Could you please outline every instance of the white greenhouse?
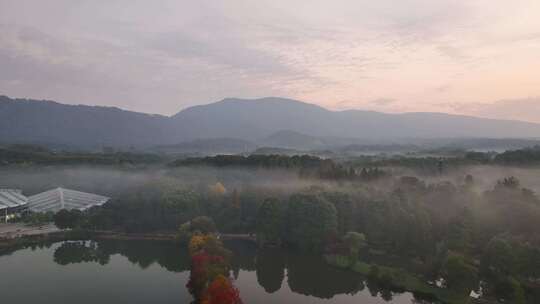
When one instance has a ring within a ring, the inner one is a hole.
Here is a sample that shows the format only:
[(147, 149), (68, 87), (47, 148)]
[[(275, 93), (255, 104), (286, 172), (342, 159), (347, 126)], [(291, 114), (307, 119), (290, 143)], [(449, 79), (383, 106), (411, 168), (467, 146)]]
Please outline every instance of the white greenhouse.
[(27, 197), (23, 195), (21, 190), (15, 189), (0, 189), (0, 221), (5, 222), (12, 218), (16, 216), (27, 208), (28, 201)]
[(83, 192), (61, 188), (57, 188), (28, 197), (28, 209), (33, 212), (57, 212), (63, 209), (72, 210), (74, 209), (83, 211), (95, 206), (100, 206), (106, 203), (110, 198), (104, 196)]

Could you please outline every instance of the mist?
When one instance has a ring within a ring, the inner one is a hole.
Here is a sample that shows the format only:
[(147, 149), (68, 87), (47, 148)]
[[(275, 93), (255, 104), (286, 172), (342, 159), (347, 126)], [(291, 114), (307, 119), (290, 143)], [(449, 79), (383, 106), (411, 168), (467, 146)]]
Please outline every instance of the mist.
[(44, 167), (14, 168), (4, 169), (0, 175), (0, 188), (12, 188), (21, 189), (25, 195), (29, 196), (44, 191), (59, 187), (105, 195), (113, 197), (122, 193), (153, 182), (166, 182), (175, 184), (179, 187), (204, 187), (213, 185), (219, 182), (228, 190), (241, 190), (250, 188), (263, 189), (279, 192), (290, 193), (301, 191), (314, 187), (319, 187), (328, 190), (369, 188), (381, 191), (386, 190), (394, 184), (396, 178), (403, 176), (414, 176), (428, 184), (435, 184), (445, 182), (450, 182), (455, 185), (462, 185), (466, 176), (471, 175), (475, 182), (475, 190), (479, 193), (492, 189), (498, 180), (513, 176), (520, 180), (522, 186), (535, 192), (540, 193), (540, 168), (527, 168), (496, 166), (467, 166), (453, 169), (441, 175), (426, 175), (412, 169), (397, 167), (383, 168), (392, 175), (376, 181), (363, 183), (347, 181), (336, 181), (305, 177), (299, 177), (298, 171), (279, 169), (220, 168), (210, 167), (194, 167), (127, 169), (104, 167), (80, 166), (60, 166), (58, 167)]
[(296, 172), (276, 169), (250, 169), (230, 168), (222, 169), (207, 167), (187, 168), (183, 167), (177, 168), (120, 169), (116, 168), (81, 166), (59, 166), (61, 167), (23, 168), (4, 169), (0, 175), (0, 188), (12, 188), (21, 189), (25, 195), (33, 195), (53, 188), (60, 187), (114, 197), (119, 194), (153, 182), (165, 182), (175, 184), (179, 187), (196, 187), (213, 185), (219, 182), (228, 190), (250, 188), (272, 189), (277, 191), (292, 192), (312, 186), (322, 186), (333, 187), (336, 183), (312, 179), (300, 178)]

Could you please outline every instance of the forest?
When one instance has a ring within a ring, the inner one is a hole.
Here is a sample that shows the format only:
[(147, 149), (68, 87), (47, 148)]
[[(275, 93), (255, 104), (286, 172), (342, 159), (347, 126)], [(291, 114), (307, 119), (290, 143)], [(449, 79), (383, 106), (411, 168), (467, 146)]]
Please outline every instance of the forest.
[[(55, 180), (94, 187), (91, 191), (105, 190), (104, 194), (112, 196), (110, 203), (85, 211), (62, 211), (54, 215), (27, 214), (21, 220), (34, 223), (54, 220), (58, 227), (90, 231), (116, 231), (124, 233), (177, 233), (179, 240), (187, 241), (193, 233), (215, 230), (221, 233), (254, 235), (260, 248), (283, 248), (296, 252), (308, 252), (324, 257), (328, 264), (364, 275), (380, 288), (391, 290), (406, 290), (449, 303), (463, 303), (472, 290), (486, 297), (513, 303), (538, 303), (540, 299), (540, 235), (537, 230), (540, 219), (540, 200), (532, 186), (537, 186), (537, 173), (533, 164), (538, 148), (496, 154), (470, 152), (459, 158), (404, 158), (400, 161), (372, 162), (365, 166), (353, 161), (345, 162), (308, 156), (220, 156), (178, 160), (159, 167), (150, 173), (148, 168), (117, 169), (113, 166), (102, 172), (94, 167), (48, 167), (35, 173), (30, 179), (23, 174), (6, 179), (14, 183), (30, 180), (41, 182), (47, 176), (47, 184)], [(523, 168), (523, 158), (531, 162)], [(522, 174), (513, 177), (509, 172)], [(71, 178), (75, 172), (79, 180)], [(40, 189), (38, 184), (31, 188)]]
[[(240, 188), (227, 188), (220, 182), (208, 185), (180, 185), (172, 179), (155, 180), (119, 195), (106, 205), (83, 213), (76, 211), (62, 211), (53, 217), (59, 227), (93, 230), (109, 230), (137, 233), (181, 231), (180, 226), (202, 216), (210, 219), (220, 233), (243, 233), (256, 235), (260, 247), (282, 247), (297, 251), (318, 253), (327, 257), (329, 263), (370, 276), (385, 287), (399, 289), (412, 289), (454, 303), (468, 295), (470, 291), (482, 289), (483, 295), (516, 303), (537, 303), (539, 298), (540, 258), (540, 236), (537, 231), (540, 220), (540, 200), (533, 191), (523, 187), (517, 178), (509, 177), (500, 180), (484, 191), (479, 192), (474, 175), (465, 175), (460, 182), (432, 182), (412, 176), (385, 176), (372, 181), (356, 180), (338, 183), (323, 183), (296, 189), (252, 185)], [(441, 293), (422, 282), (439, 280), (443, 278), (446, 294)], [(397, 257), (396, 265), (381, 264), (377, 261), (382, 257)]]

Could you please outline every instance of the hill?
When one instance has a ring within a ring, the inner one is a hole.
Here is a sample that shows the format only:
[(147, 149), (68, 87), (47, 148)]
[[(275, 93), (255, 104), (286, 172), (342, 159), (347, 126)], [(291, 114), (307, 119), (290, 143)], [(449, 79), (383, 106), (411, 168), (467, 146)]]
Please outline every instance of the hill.
[[(517, 138), (540, 137), (540, 124), (506, 120), (498, 120), (440, 113), (415, 113), (393, 114), (357, 110), (339, 111), (330, 111), (319, 106), (289, 99), (268, 97), (254, 100), (240, 99), (225, 99), (216, 103), (192, 107), (182, 111), (172, 117), (179, 129), (184, 131), (184, 136), (197, 138), (214, 137), (238, 137), (251, 140), (263, 138), (279, 131), (288, 130), (311, 136), (321, 136), (372, 140), (377, 139), (426, 138), (476, 137), (495, 138)], [(195, 130), (188, 132), (190, 127)]]
[(516, 121), (488, 119), (439, 113), (417, 113), (391, 114), (357, 110), (341, 111), (331, 111), (315, 105), (284, 98), (265, 98), (252, 100), (228, 98), (212, 104), (190, 107), (171, 117), (133, 112), (117, 108), (79, 105), (66, 105), (51, 101), (16, 99), (0, 96), (0, 143), (21, 143), (67, 145), (84, 148), (97, 148), (107, 146), (122, 148), (135, 147), (168, 146), (173, 149), (193, 151), (199, 149), (243, 150), (260, 145), (304, 150), (317, 149), (326, 149), (354, 144), (386, 144), (409, 142), (414, 139), (467, 138), (540, 138), (540, 124)]
[(63, 144), (85, 148), (92, 148), (106, 146), (122, 147), (155, 145), (174, 141), (174, 134), (168, 117), (127, 111), (118, 108), (78, 105), (70, 105), (62, 104), (51, 101), (44, 101), (21, 99), (12, 99), (0, 95), (0, 143), (28, 143), (49, 145), (50, 144)]

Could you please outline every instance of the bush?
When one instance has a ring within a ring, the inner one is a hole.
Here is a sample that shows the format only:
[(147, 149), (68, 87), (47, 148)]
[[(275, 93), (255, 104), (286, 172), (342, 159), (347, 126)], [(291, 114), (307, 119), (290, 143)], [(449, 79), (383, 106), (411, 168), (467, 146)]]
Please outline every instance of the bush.
[(349, 256), (339, 255), (326, 255), (325, 258), (328, 263), (336, 267), (347, 269), (351, 267), (353, 265), (354, 261)]
[(443, 269), (444, 274), (443, 274), (447, 287), (452, 290), (469, 294), (471, 290), (476, 290), (478, 286), (478, 270), (466, 260), (463, 256), (455, 254), (450, 254), (447, 258), (444, 264)]
[(44, 213), (28, 212), (23, 215), (20, 219), (21, 222), (31, 225), (37, 226), (53, 222), (54, 218), (54, 213), (50, 212)]
[(195, 218), (190, 221), (183, 224), (179, 227), (177, 234), (177, 240), (181, 242), (187, 242), (191, 239), (199, 234), (210, 234), (216, 232), (217, 230), (213, 220), (209, 217), (205, 216), (201, 216)]
[(57, 213), (53, 216), (54, 222), (57, 227), (61, 229), (70, 229), (75, 228), (79, 226), (83, 217), (82, 212), (78, 210), (70, 210), (62, 209)]
[(214, 222), (210, 217), (204, 216), (200, 216), (191, 220), (190, 229), (192, 232), (197, 231), (202, 232), (200, 233), (206, 234), (216, 232), (216, 226)]

